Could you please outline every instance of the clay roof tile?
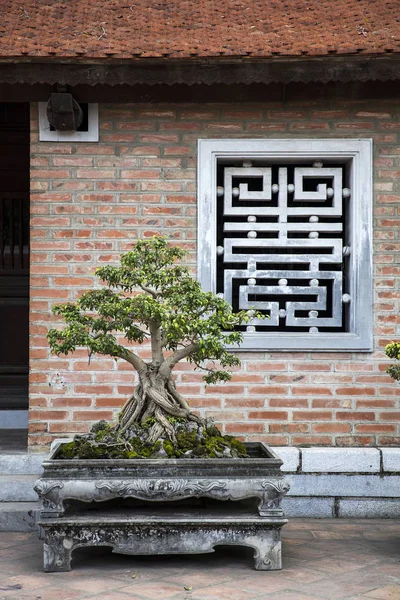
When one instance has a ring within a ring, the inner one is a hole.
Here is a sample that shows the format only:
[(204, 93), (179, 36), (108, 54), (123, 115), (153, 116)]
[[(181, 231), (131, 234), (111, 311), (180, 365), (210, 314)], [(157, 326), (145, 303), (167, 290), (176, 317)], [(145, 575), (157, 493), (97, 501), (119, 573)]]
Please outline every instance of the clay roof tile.
[(342, 55), (355, 53), (376, 54), (400, 52), (400, 9), (398, 0), (306, 0), (201, 0), (89, 0), (24, 0), (23, 4), (11, 0), (1, 0), (2, 14), (0, 29), (0, 57), (39, 56), (71, 57), (79, 55), (95, 58), (129, 58), (139, 55), (146, 58), (169, 57), (268, 57), (272, 55), (289, 56), (323, 56), (335, 52)]

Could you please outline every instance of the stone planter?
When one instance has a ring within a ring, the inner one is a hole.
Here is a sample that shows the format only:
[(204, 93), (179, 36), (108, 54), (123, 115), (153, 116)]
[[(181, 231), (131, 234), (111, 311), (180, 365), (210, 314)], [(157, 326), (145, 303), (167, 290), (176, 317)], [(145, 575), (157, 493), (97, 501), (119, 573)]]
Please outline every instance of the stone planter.
[[(129, 554), (155, 554), (211, 552), (214, 546), (226, 543), (252, 546), (255, 550), (256, 569), (281, 569), (280, 542), (280, 529), (287, 521), (280, 507), (281, 499), (290, 488), (280, 471), (282, 461), (263, 443), (246, 443), (250, 459), (209, 459), (57, 460), (58, 444), (54, 449), (49, 459), (43, 463), (44, 474), (34, 487), (41, 500), (41, 526), (45, 543), (44, 552), (44, 570), (49, 571), (69, 570), (72, 551), (77, 547), (97, 545), (111, 545), (114, 552)], [(224, 503), (215, 501), (241, 501), (257, 498), (257, 508), (245, 507), (243, 502)], [(196, 498), (211, 500), (210, 505), (197, 506), (189, 502)], [(131, 499), (138, 501), (136, 506), (122, 504)]]

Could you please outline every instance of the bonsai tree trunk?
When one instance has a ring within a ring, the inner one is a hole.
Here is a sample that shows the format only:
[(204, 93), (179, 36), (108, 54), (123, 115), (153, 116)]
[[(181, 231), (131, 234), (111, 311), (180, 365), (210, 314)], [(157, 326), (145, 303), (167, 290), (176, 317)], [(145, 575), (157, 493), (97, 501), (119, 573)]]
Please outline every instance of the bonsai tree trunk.
[(123, 433), (134, 425), (142, 425), (148, 418), (153, 417), (156, 421), (150, 428), (147, 443), (154, 443), (160, 438), (168, 438), (175, 446), (176, 440), (174, 428), (167, 417), (177, 417), (203, 423), (203, 419), (191, 412), (187, 403), (176, 389), (171, 373), (165, 376), (161, 369), (151, 363), (139, 371), (139, 382), (132, 395), (122, 409), (116, 429), (117, 433)]

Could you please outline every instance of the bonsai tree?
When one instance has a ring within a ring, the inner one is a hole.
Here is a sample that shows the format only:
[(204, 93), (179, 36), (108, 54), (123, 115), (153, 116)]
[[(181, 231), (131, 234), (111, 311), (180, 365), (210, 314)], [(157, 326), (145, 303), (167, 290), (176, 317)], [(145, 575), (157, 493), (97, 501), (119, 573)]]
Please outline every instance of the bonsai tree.
[[(400, 342), (390, 342), (385, 348), (385, 353), (387, 356), (396, 360), (400, 360)], [(386, 371), (390, 376), (396, 380), (400, 380), (400, 365), (396, 364), (390, 366)]]
[[(65, 319), (66, 325), (64, 329), (51, 329), (48, 334), (51, 352), (65, 355), (80, 347), (88, 347), (89, 355), (96, 354), (109, 356), (127, 361), (137, 373), (137, 384), (121, 411), (117, 424), (113, 428), (101, 422), (94, 429), (98, 440), (107, 433), (109, 445), (119, 444), (136, 439), (136, 454), (143, 455), (144, 445), (148, 449), (144, 455), (155, 455), (162, 445), (169, 455), (178, 456), (189, 446), (187, 436), (182, 444), (182, 429), (185, 424), (192, 423), (185, 430), (193, 444), (202, 437), (222, 437), (218, 429), (195, 414), (175, 386), (172, 371), (179, 361), (186, 360), (204, 372), (204, 380), (209, 384), (231, 379), (229, 368), (239, 364), (239, 359), (225, 346), (240, 343), (243, 334), (234, 328), (261, 315), (251, 311), (233, 312), (231, 307), (224, 299), (213, 293), (202, 291), (200, 284), (181, 263), (185, 253), (182, 249), (169, 245), (165, 238), (155, 237), (150, 240), (139, 240), (131, 251), (121, 256), (119, 266), (105, 266), (97, 269), (96, 274), (106, 286), (85, 292), (76, 302), (56, 305), (52, 311)], [(147, 362), (138, 355), (137, 346), (147, 342), (151, 345), (151, 359)], [(215, 455), (226, 446), (232, 446), (230, 436), (224, 436), (225, 445), (219, 440), (218, 450), (209, 447), (209, 455)]]

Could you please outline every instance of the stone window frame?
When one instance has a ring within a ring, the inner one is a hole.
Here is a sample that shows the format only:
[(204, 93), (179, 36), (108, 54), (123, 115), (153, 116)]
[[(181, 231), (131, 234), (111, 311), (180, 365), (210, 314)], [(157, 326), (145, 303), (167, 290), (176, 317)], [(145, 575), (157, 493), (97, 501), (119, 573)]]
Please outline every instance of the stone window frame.
[(99, 142), (99, 111), (97, 103), (88, 103), (88, 131), (51, 131), (46, 112), (47, 102), (39, 102), (39, 141), (44, 142)]
[(216, 234), (217, 212), (216, 207), (217, 161), (222, 159), (243, 160), (260, 159), (287, 160), (336, 160), (340, 162), (351, 162), (350, 173), (351, 203), (349, 212), (351, 249), (349, 265), (350, 294), (351, 298), (349, 332), (322, 332), (318, 333), (290, 332), (245, 332), (241, 350), (314, 351), (351, 351), (372, 352), (373, 346), (372, 242), (372, 139), (245, 139), (198, 139), (197, 190), (198, 206), (198, 278), (204, 291), (216, 291)]

